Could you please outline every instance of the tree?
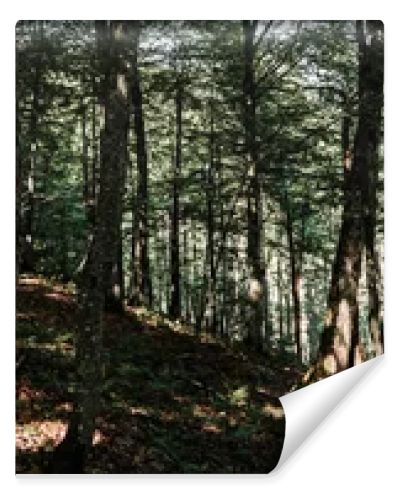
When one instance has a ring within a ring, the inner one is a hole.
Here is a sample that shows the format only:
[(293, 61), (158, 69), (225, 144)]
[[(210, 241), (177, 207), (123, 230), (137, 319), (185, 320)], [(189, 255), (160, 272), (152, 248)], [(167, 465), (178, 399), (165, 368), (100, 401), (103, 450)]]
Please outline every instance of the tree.
[(247, 341), (255, 348), (260, 348), (262, 344), (262, 329), (264, 318), (263, 310), (265, 281), (263, 265), (261, 257), (261, 238), (263, 215), (261, 191), (260, 171), (256, 130), (256, 93), (254, 69), (255, 48), (254, 41), (257, 21), (243, 21), (243, 31), (244, 43), (243, 47), (244, 67), (243, 93), (245, 141), (246, 149), (246, 163), (250, 165), (249, 169), (248, 214), (248, 243), (247, 247), (249, 266), (249, 284), (248, 291), (249, 309)]
[[(290, 207), (289, 202), (286, 197), (287, 210), (286, 219), (286, 225), (289, 248), (290, 269), (291, 277), (291, 287), (294, 315), (294, 331), (297, 355), (300, 361), (302, 360), (302, 340), (301, 317), (301, 287), (302, 277), (301, 273), (302, 259), (302, 251), (297, 248), (294, 241), (294, 235), (292, 215), (292, 208)], [(300, 246), (304, 243), (301, 240)]]
[[(359, 312), (357, 294), (361, 268), (361, 255), (365, 240), (364, 231), (365, 214), (369, 214), (367, 190), (368, 180), (374, 176), (381, 119), (381, 113), (383, 101), (383, 38), (382, 23), (357, 21), (357, 36), (359, 52), (358, 85), (359, 108), (357, 129), (354, 141), (354, 162), (349, 161), (348, 151), (344, 151), (344, 201), (342, 223), (337, 250), (332, 272), (332, 278), (328, 301), (328, 307), (318, 360), (314, 372), (322, 371), (327, 374), (332, 374), (352, 366), (355, 362), (356, 351), (359, 347)], [(346, 138), (344, 144), (348, 143)]]
[[(116, 210), (119, 221), (113, 227), (112, 259), (94, 266), (104, 267), (105, 311), (122, 311), (126, 291), (128, 302), (185, 323), (198, 334), (206, 332), (230, 342), (246, 343), (252, 350), (296, 354), (303, 364), (311, 365), (318, 356), (320, 345), (329, 351), (333, 339), (322, 333), (327, 299), (339, 323), (348, 318), (353, 324), (342, 349), (345, 367), (347, 356), (362, 359), (382, 351), (381, 247), (383, 206), (382, 185), (381, 115), (373, 111), (378, 125), (373, 131), (361, 123), (371, 110), (358, 95), (369, 94), (365, 77), (357, 90), (359, 72), (377, 80), (378, 43), (357, 45), (355, 22), (226, 21), (137, 21), (126, 24), (126, 50), (116, 58), (126, 66), (128, 120), (123, 113), (125, 158), (123, 172), (124, 195)], [(87, 21), (20, 22), (17, 27), (17, 174), (16, 182), (17, 262), (20, 271), (32, 271), (69, 282), (81, 281), (93, 259), (94, 245), (99, 245), (100, 205), (103, 165), (107, 158), (107, 97), (113, 89), (115, 43), (101, 47), (101, 70), (94, 23)], [(355, 272), (350, 277), (342, 266), (351, 245)], [(34, 266), (29, 266), (27, 238), (32, 240)], [(357, 138), (366, 136), (364, 158)]]
[(128, 91), (126, 63), (126, 24), (122, 22), (111, 22), (99, 21), (95, 23), (98, 48), (99, 68), (102, 79), (100, 102), (104, 108), (105, 124), (101, 134), (101, 157), (100, 186), (93, 243), (81, 277), (79, 304), (81, 308), (82, 325), (76, 343), (76, 356), (77, 372), (75, 406), (66, 437), (55, 452), (52, 468), (52, 472), (83, 472), (86, 460), (90, 451), (101, 390), (101, 378), (102, 326), (105, 295), (113, 264), (117, 257), (123, 183), (126, 158), (126, 133), (128, 117)]
[[(32, 40), (35, 49), (30, 57), (25, 54), (16, 54), (22, 60), (19, 64), (19, 75), (23, 76), (21, 71), (26, 71), (22, 64), (31, 58), (32, 70), (32, 81), (30, 85), (32, 94), (29, 118), (29, 131), (26, 144), (21, 141), (22, 135), (22, 126), (20, 119), (22, 112), (21, 107), (17, 115), (17, 174), (16, 179), (17, 207), (16, 219), (17, 223), (17, 268), (22, 272), (31, 272), (35, 270), (37, 257), (35, 251), (34, 239), (35, 235), (34, 219), (35, 213), (35, 186), (38, 164), (38, 149), (40, 106), (42, 99), (43, 85), (42, 76), (44, 71), (43, 54), (44, 40), (43, 21), (36, 21), (33, 26)], [(24, 214), (22, 214), (23, 184), (27, 184), (27, 190)], [(17, 110), (22, 98), (23, 89), (19, 83), (17, 95)]]
[(132, 230), (132, 278), (130, 303), (151, 305), (152, 301), (152, 288), (151, 284), (148, 242), (149, 237), (148, 208), (148, 176), (147, 153), (144, 120), (140, 73), (138, 59), (139, 52), (140, 32), (141, 29), (139, 21), (134, 21), (132, 25), (131, 33), (133, 41), (132, 74), (132, 99), (134, 119), (134, 127), (136, 138), (137, 182), (136, 200), (134, 200), (132, 209), (134, 213), (132, 220), (133, 225)]
[(169, 316), (173, 319), (179, 318), (181, 314), (180, 257), (180, 243), (179, 239), (180, 227), (180, 218), (179, 187), (181, 172), (182, 142), (182, 115), (183, 93), (184, 91), (182, 78), (178, 74), (176, 82), (175, 107), (175, 149), (172, 188), (171, 228), (170, 241), (170, 258), (171, 280), (171, 296), (169, 308)]

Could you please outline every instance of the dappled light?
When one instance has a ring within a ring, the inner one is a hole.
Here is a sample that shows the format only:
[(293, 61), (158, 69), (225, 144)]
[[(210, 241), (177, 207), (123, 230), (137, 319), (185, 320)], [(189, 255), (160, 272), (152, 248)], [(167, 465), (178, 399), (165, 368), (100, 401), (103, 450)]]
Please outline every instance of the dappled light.
[[(89, 468), (94, 472), (111, 472), (117, 469), (134, 472), (235, 471), (251, 471), (254, 466), (263, 472), (266, 463), (277, 459), (280, 452), (279, 440), (283, 439), (280, 428), (284, 421), (283, 412), (278, 401), (272, 402), (271, 394), (289, 387), (296, 377), (295, 365), (283, 367), (284, 379), (280, 379), (280, 389), (275, 384), (259, 386), (248, 382), (266, 372), (264, 367), (249, 354), (234, 351), (220, 341), (203, 338), (201, 343), (195, 336), (165, 326), (155, 326), (149, 313), (139, 331), (132, 329), (131, 312), (116, 321), (115, 316), (105, 332), (105, 339), (110, 342), (109, 358), (101, 405), (103, 409), (97, 420), (97, 428), (93, 438), (94, 449)], [(19, 369), (17, 393), (17, 443), (18, 453), (31, 452), (29, 466), (36, 470), (46, 458), (42, 455), (51, 451), (62, 441), (73, 406), (68, 399), (69, 387), (63, 371), (49, 371), (50, 361), (43, 353), (63, 357), (65, 364), (71, 361), (57, 347), (58, 334), (53, 337), (54, 348), (50, 349), (40, 338), (48, 335), (45, 316), (35, 329), (35, 349), (29, 352)], [(20, 282), (19, 308), (24, 311), (41, 304), (39, 296), (48, 297), (47, 284), (42, 284), (27, 294)], [(50, 308), (55, 314), (63, 305), (55, 296)], [(27, 325), (20, 317), (17, 331), (24, 332)], [(202, 455), (201, 464), (193, 463), (193, 453)], [(152, 444), (149, 448), (142, 444), (147, 435)], [(274, 435), (275, 444), (272, 449), (266, 443)], [(28, 350), (25, 343), (17, 347), (18, 352)], [(22, 469), (29, 467), (19, 454)], [(255, 447), (261, 445), (264, 449), (254, 453)], [(45, 420), (40, 420), (39, 415), (49, 415)], [(219, 439), (215, 442), (208, 441), (214, 436)], [(240, 443), (240, 454), (234, 451)], [(71, 312), (77, 318), (77, 310)]]
[(23, 425), (16, 425), (16, 446), (17, 450), (22, 451), (37, 452), (42, 449), (49, 451), (55, 448), (59, 444), (61, 443), (65, 436), (67, 427), (67, 423), (57, 420), (46, 420), (42, 421), (33, 421)]
[(278, 397), (383, 353), (383, 25), (378, 21), (146, 21), (104, 20), (65, 21), (18, 21), (16, 28), (16, 464), (19, 473), (260, 473), (272, 471), (280, 458), (285, 434), (285, 415)]

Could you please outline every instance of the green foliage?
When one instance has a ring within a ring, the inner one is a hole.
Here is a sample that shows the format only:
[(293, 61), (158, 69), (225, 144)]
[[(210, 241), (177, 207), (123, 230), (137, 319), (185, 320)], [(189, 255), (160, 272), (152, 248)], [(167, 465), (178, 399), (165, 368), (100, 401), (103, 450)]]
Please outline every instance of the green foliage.
[[(217, 321), (217, 330), (233, 342), (243, 339), (246, 317), (249, 268), (247, 241), (249, 185), (246, 159), (243, 96), (244, 55), (242, 23), (237, 21), (169, 22), (141, 21), (138, 57), (148, 162), (148, 200), (149, 253), (154, 309), (167, 316), (171, 294), (171, 224), (173, 181), (176, 176), (180, 206), (180, 231), (179, 240), (182, 319), (194, 326), (203, 313), (201, 330), (210, 328), (210, 307), (205, 297), (210, 279), (209, 225), (212, 218)], [(267, 295), (265, 306), (265, 346), (293, 351), (290, 251), (287, 235), (288, 215), (292, 223), (293, 248), (302, 273), (305, 357), (302, 361), (309, 362), (318, 348), (332, 266), (340, 226), (343, 197), (343, 167), (342, 138), (344, 117), (348, 117), (350, 145), (354, 142), (359, 102), (357, 93), (358, 57), (354, 22), (327, 22), (259, 21), (256, 28), (253, 66), (255, 85), (255, 137), (262, 194), (261, 258), (266, 269)], [(36, 256), (35, 271), (73, 281), (86, 256), (93, 227), (85, 203), (85, 189), (99, 193), (100, 132), (104, 118), (101, 90), (102, 75), (99, 66), (94, 25), (91, 21), (32, 21), (19, 23), (16, 30), (18, 152), (21, 186), (19, 238), (23, 241), (31, 235)], [(123, 286), (129, 296), (133, 280), (132, 249), (137, 228), (136, 209), (138, 183), (136, 137), (132, 115), (128, 137), (128, 154), (122, 222)], [(176, 84), (182, 86), (182, 151), (181, 172), (174, 173), (176, 141)], [(377, 242), (383, 245), (383, 164), (380, 151), (377, 191)], [(364, 338), (368, 342), (365, 289), (360, 316)], [(133, 56), (133, 44), (126, 48), (129, 61)], [(28, 187), (33, 178), (32, 197)]]

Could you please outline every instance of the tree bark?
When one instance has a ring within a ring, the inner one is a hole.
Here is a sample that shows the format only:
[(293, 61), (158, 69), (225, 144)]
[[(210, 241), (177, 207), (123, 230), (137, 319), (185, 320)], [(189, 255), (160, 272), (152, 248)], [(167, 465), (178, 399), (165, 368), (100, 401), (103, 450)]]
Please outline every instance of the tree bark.
[(93, 73), (92, 78), (92, 88), (94, 96), (92, 102), (92, 153), (91, 176), (89, 199), (89, 205), (90, 209), (88, 211), (89, 220), (89, 224), (93, 227), (95, 222), (95, 216), (97, 201), (97, 196), (99, 179), (98, 172), (98, 141), (96, 125), (96, 91), (95, 76)]
[(96, 33), (98, 48), (99, 66), (103, 79), (100, 99), (105, 109), (105, 126), (101, 136), (100, 161), (100, 189), (93, 244), (84, 268), (79, 293), (79, 303), (81, 314), (81, 329), (76, 340), (76, 389), (73, 413), (66, 437), (55, 451), (49, 472), (58, 473), (83, 473), (87, 459), (90, 452), (95, 425), (95, 418), (98, 411), (101, 394), (101, 359), (103, 328), (103, 312), (106, 288), (109, 281), (109, 274), (112, 264), (116, 261), (118, 245), (118, 230), (121, 214), (124, 171), (126, 156), (126, 130), (128, 118), (128, 90), (126, 78), (126, 27), (124, 22), (114, 22), (96, 21)]
[(210, 162), (207, 171), (207, 255), (209, 271), (208, 296), (208, 323), (207, 328), (211, 333), (215, 335), (217, 331), (216, 291), (216, 272), (214, 251), (215, 229), (214, 213), (215, 193), (215, 164), (214, 151), (215, 147), (213, 106), (211, 102), (210, 107), (210, 135), (209, 154)]
[(150, 266), (148, 244), (149, 236), (148, 213), (148, 176), (147, 153), (143, 109), (140, 73), (138, 63), (138, 58), (140, 34), (140, 22), (135, 20), (132, 24), (133, 52), (132, 65), (132, 100), (134, 116), (134, 127), (136, 138), (137, 176), (137, 187), (136, 200), (133, 201), (133, 211), (135, 215), (133, 222), (132, 268), (132, 282), (130, 296), (130, 304), (152, 306), (152, 287), (150, 273)]
[(80, 106), (81, 117), (82, 137), (82, 149), (81, 158), (82, 164), (83, 186), (83, 197), (84, 205), (87, 213), (87, 217), (89, 221), (89, 215), (88, 213), (90, 205), (90, 192), (89, 169), (88, 146), (88, 141), (86, 132), (87, 116), (87, 112), (84, 101), (83, 97), (81, 97)]
[(244, 74), (243, 89), (246, 162), (250, 165), (249, 174), (248, 211), (248, 251), (249, 277), (248, 295), (249, 313), (247, 319), (247, 335), (246, 342), (255, 349), (261, 349), (263, 343), (262, 338), (264, 311), (265, 276), (261, 256), (261, 245), (262, 215), (263, 211), (262, 204), (260, 174), (259, 170), (258, 149), (256, 135), (256, 90), (254, 68), (255, 44), (255, 33), (258, 21), (243, 21), (244, 51)]
[[(23, 221), (21, 219), (21, 230), (23, 226), (23, 235), (21, 239), (20, 264), (20, 268), (21, 272), (34, 272), (36, 265), (36, 257), (34, 241), (35, 193), (35, 185), (37, 164), (38, 134), (40, 107), (39, 103), (42, 94), (41, 89), (41, 79), (43, 74), (41, 51), (39, 45), (43, 40), (43, 28), (42, 21), (36, 21), (34, 37), (36, 45), (36, 54), (34, 58), (34, 74), (32, 88), (32, 101), (30, 117), (29, 134), (30, 149), (27, 164), (27, 169), (23, 168), (21, 172), (26, 173), (27, 191), (27, 201)], [(25, 162), (25, 159), (20, 159), (20, 162)]]
[(302, 342), (301, 319), (301, 301), (300, 296), (302, 275), (301, 277), (301, 258), (297, 254), (297, 250), (295, 247), (293, 235), (293, 224), (290, 206), (287, 206), (287, 232), (289, 247), (289, 254), (291, 274), (291, 291), (293, 304), (294, 322), (294, 329), (296, 348), (297, 356), (300, 361), (302, 360)]
[(181, 161), (182, 139), (182, 111), (183, 85), (179, 76), (176, 85), (175, 107), (176, 111), (175, 117), (176, 121), (175, 142), (175, 160), (174, 165), (172, 193), (173, 199), (171, 218), (170, 253), (171, 287), (171, 300), (169, 308), (169, 315), (171, 319), (177, 319), (181, 314), (181, 300), (180, 277), (180, 248), (179, 241), (180, 219), (180, 189)]
[(366, 39), (362, 40), (361, 47), (360, 62), (363, 68), (363, 73), (369, 77), (369, 81), (361, 80), (360, 85), (364, 86), (365, 97), (363, 117), (366, 123), (365, 139), (366, 149), (362, 151), (362, 160), (366, 166), (362, 173), (362, 193), (366, 256), (366, 270), (368, 293), (368, 301), (369, 309), (368, 314), (369, 332), (375, 355), (383, 354), (383, 320), (381, 314), (381, 302), (379, 294), (380, 269), (379, 258), (375, 243), (377, 199), (378, 165), (379, 165), (378, 150), (381, 133), (380, 128), (382, 121), (383, 97), (383, 27), (379, 21), (369, 21), (366, 29), (375, 34), (369, 46)]
[(343, 151), (345, 172), (344, 181), (344, 203), (342, 223), (336, 255), (333, 267), (332, 279), (328, 299), (328, 307), (318, 360), (311, 375), (321, 376), (336, 373), (353, 365), (359, 342), (358, 316), (359, 312), (357, 298), (358, 286), (361, 269), (361, 258), (365, 235), (365, 213), (369, 211), (367, 204), (368, 199), (366, 195), (369, 175), (374, 167), (380, 131), (383, 100), (383, 29), (381, 23), (357, 21), (357, 34), (359, 50), (359, 81), (358, 88), (359, 98), (358, 125), (354, 143), (354, 162), (348, 161), (350, 157), (347, 151)]
[(284, 336), (283, 329), (283, 289), (282, 264), (282, 260), (280, 250), (279, 252), (277, 263), (277, 282), (278, 302), (277, 306), (278, 308), (278, 313), (279, 335), (279, 341), (283, 341)]
[(19, 106), (18, 83), (17, 86), (16, 109), (16, 185), (16, 228), (15, 240), (16, 250), (16, 279), (17, 281), (20, 271), (23, 245), (22, 224), (22, 180), (24, 175), (21, 139), (21, 126)]

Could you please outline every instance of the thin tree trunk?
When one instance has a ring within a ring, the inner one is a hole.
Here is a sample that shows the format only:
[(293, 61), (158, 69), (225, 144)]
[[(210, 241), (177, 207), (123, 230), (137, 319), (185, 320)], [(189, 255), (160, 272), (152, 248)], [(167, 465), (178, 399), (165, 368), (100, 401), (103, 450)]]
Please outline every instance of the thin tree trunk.
[(278, 256), (277, 267), (277, 277), (278, 299), (278, 311), (279, 333), (279, 338), (281, 342), (284, 336), (283, 331), (283, 289), (282, 270), (281, 255), (280, 252)]
[[(16, 208), (16, 235), (15, 233), (16, 238), (15, 242), (16, 246), (16, 279), (17, 281), (20, 271), (23, 245), (22, 222), (22, 180), (24, 176), (23, 161), (23, 155), (21, 143), (21, 126), (19, 106), (19, 96), (18, 94), (19, 86), (17, 83), (16, 112)], [(18, 68), (18, 62), (16, 64)]]
[(173, 177), (173, 201), (171, 217), (170, 256), (171, 284), (171, 300), (169, 308), (169, 315), (171, 319), (177, 319), (181, 314), (181, 300), (180, 277), (180, 247), (179, 243), (180, 219), (180, 199), (179, 192), (180, 188), (181, 162), (182, 134), (182, 106), (183, 92), (182, 83), (178, 77), (176, 88), (175, 104), (176, 112), (175, 116), (176, 122), (175, 149), (175, 157)]
[(184, 293), (185, 297), (184, 301), (185, 305), (185, 319), (188, 324), (190, 323), (190, 283), (189, 260), (189, 243), (190, 239), (189, 230), (187, 223), (183, 233), (183, 253), (184, 253), (183, 257), (184, 273), (185, 277), (184, 281), (185, 285)]
[(220, 299), (219, 333), (220, 337), (223, 338), (226, 336), (226, 312), (228, 300), (227, 293), (228, 293), (227, 286), (228, 274), (227, 241), (227, 232), (222, 230), (225, 226), (224, 206), (223, 197), (223, 186), (224, 182), (223, 165), (221, 155), (221, 148), (218, 144), (217, 149), (216, 168), (218, 175), (218, 194), (217, 198), (219, 201), (220, 236), (222, 268)]
[(207, 255), (209, 271), (208, 296), (208, 324), (207, 329), (209, 329), (211, 333), (215, 335), (217, 331), (216, 291), (216, 274), (214, 250), (215, 228), (214, 214), (215, 192), (215, 166), (214, 151), (215, 147), (213, 107), (212, 102), (210, 105), (210, 142), (209, 146), (210, 162), (207, 171)]
[(138, 63), (138, 57), (140, 33), (140, 22), (134, 20), (132, 32), (134, 46), (132, 62), (132, 99), (134, 115), (134, 126), (136, 137), (137, 175), (137, 194), (136, 199), (133, 204), (134, 220), (134, 234), (132, 250), (132, 262), (133, 272), (132, 287), (130, 295), (130, 304), (143, 305), (152, 306), (152, 290), (150, 272), (149, 250), (148, 197), (148, 176), (147, 153), (143, 111), (140, 73)]
[(286, 313), (287, 339), (290, 339), (291, 343), (293, 341), (292, 332), (292, 318), (291, 311), (290, 294), (286, 292), (285, 299), (286, 309)]
[(90, 196), (89, 173), (88, 145), (88, 141), (86, 131), (87, 113), (83, 97), (82, 96), (80, 104), (81, 117), (82, 137), (82, 148), (81, 159), (82, 163), (83, 185), (83, 198), (84, 204), (87, 214), (88, 221), (89, 219)]
[(92, 156), (91, 175), (89, 205), (90, 208), (88, 212), (89, 223), (93, 228), (95, 221), (95, 216), (97, 200), (97, 188), (99, 180), (98, 177), (98, 140), (96, 130), (96, 97), (95, 99), (96, 91), (95, 76), (93, 73), (92, 78), (92, 88), (94, 96), (92, 103)]
[(287, 232), (289, 247), (289, 252), (291, 275), (291, 290), (293, 303), (294, 323), (294, 329), (296, 348), (298, 358), (301, 362), (302, 356), (302, 342), (301, 319), (301, 302), (300, 297), (301, 281), (300, 262), (296, 255), (296, 250), (293, 235), (293, 224), (290, 207), (288, 205), (287, 210)]
[[(34, 240), (34, 224), (35, 202), (35, 183), (37, 172), (38, 126), (40, 109), (39, 105), (41, 94), (41, 86), (42, 64), (40, 51), (37, 47), (37, 53), (34, 64), (34, 72), (32, 94), (33, 98), (31, 108), (29, 133), (30, 137), (30, 148), (27, 172), (27, 204), (26, 204), (23, 224), (24, 230), (21, 255), (21, 272), (34, 272), (36, 264), (36, 258)], [(42, 21), (37, 21), (35, 29), (35, 35), (36, 43), (43, 42), (43, 30)]]

